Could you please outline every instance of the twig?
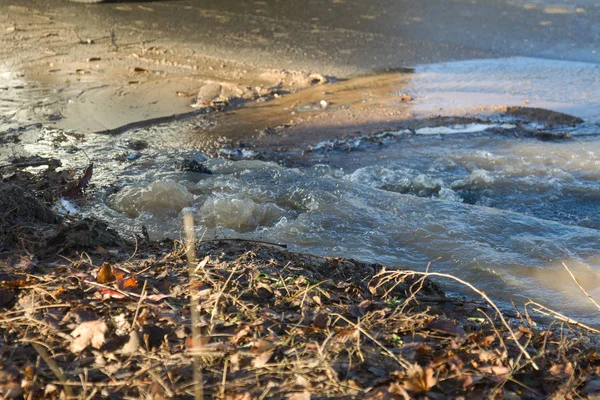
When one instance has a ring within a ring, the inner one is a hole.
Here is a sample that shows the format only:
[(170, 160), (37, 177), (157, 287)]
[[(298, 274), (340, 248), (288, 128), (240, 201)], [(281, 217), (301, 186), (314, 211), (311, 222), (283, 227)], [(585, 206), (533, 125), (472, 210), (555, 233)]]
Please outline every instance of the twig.
[(562, 314), (548, 308), (536, 302), (532, 301), (528, 301), (524, 306), (526, 310), (528, 305), (532, 305), (538, 307), (533, 310), (539, 313), (562, 321), (570, 324), (576, 326), (583, 328), (591, 332), (595, 333), (600, 334), (600, 330), (591, 327), (570, 318)]
[(579, 288), (590, 300), (600, 311), (600, 306), (592, 297), (582, 286), (577, 279), (570, 269), (568, 267), (565, 262), (562, 262), (562, 264)]
[[(145, 300), (147, 294), (146, 289), (147, 284), (147, 280), (145, 280), (144, 283), (141, 294), (136, 309), (133, 320), (131, 324), (131, 330), (135, 329), (135, 324), (137, 323), (137, 319), (141, 305), (142, 301)], [(139, 322), (138, 325), (139, 327)]]
[(227, 378), (227, 374), (228, 364), (229, 360), (227, 358), (224, 363), (223, 376), (222, 375), (221, 390), (221, 397), (224, 398), (225, 398), (225, 391)]
[(284, 248), (285, 248), (289, 247), (285, 244), (282, 244), (278, 243), (265, 241), (255, 240), (251, 240), (239, 238), (224, 238), (220, 239), (216, 239), (206, 240), (203, 242), (210, 242), (231, 241), (246, 242), (264, 244), (276, 246)]
[(53, 161), (57, 161), (59, 160), (51, 159), (40, 159), (42, 160), (29, 161), (12, 163), (0, 165), (0, 168), (12, 167), (19, 168), (28, 167), (32, 167), (44, 165), (48, 165)]
[(69, 384), (68, 380), (62, 372), (50, 354), (42, 347), (36, 343), (30, 342), (32, 346), (40, 356), (46, 363), (50, 369), (61, 383), (66, 394), (67, 398), (74, 398), (73, 393)]

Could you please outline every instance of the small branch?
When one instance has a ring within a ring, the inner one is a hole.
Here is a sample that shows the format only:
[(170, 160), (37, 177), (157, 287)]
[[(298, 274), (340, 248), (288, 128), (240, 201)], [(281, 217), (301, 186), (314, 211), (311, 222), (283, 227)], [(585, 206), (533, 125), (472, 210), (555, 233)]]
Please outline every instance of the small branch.
[(583, 328), (593, 333), (600, 334), (600, 330), (591, 327), (570, 318), (562, 314), (548, 308), (534, 301), (529, 301), (524, 305), (526, 310), (528, 305), (532, 305), (535, 306), (534, 311), (547, 316), (557, 319), (575, 326)]

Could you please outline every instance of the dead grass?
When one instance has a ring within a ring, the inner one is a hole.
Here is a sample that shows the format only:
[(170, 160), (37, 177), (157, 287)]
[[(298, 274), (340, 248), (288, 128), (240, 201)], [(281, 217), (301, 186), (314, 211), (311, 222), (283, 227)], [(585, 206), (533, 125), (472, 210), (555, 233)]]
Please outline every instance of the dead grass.
[[(293, 254), (273, 246), (244, 242), (203, 242), (195, 250), (202, 267), (189, 269), (185, 245), (169, 243), (138, 249), (136, 256), (113, 254), (102, 248), (70, 260), (38, 262), (19, 273), (14, 266), (3, 265), (0, 295), (0, 339), (1, 343), (0, 391), (7, 398), (56, 398), (62, 394), (78, 398), (193, 398), (198, 392), (194, 380), (194, 358), (202, 365), (202, 389), (204, 398), (242, 399), (281, 398), (376, 398), (502, 398), (512, 395), (528, 398), (580, 398), (597, 391), (600, 362), (596, 335), (560, 321), (545, 327), (532, 325), (526, 318), (501, 317), (488, 302), (446, 298), (438, 286), (412, 271), (392, 271), (355, 261)], [(191, 311), (197, 313), (199, 337), (193, 341)], [(197, 298), (196, 310), (191, 310), (192, 294)]]

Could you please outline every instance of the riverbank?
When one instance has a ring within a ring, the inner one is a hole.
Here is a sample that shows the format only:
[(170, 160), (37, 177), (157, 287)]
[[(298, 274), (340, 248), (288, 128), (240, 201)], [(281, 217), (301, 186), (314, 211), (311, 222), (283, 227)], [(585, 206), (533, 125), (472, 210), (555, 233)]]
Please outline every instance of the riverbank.
[[(594, 398), (598, 391), (598, 334), (554, 319), (541, 325), (533, 308), (501, 314), (475, 292), (472, 298), (447, 297), (442, 286), (419, 273), (346, 259), (323, 257), (287, 252), (285, 245), (238, 240), (199, 240), (191, 253), (182, 241), (151, 242), (141, 235), (129, 244), (99, 221), (61, 218), (30, 194), (37, 181), (21, 172), (20, 186), (0, 184), (2, 220), (10, 223), (2, 229), (0, 328), (3, 340), (0, 391), (5, 398), (54, 398), (65, 395), (80, 398), (191, 398), (201, 390), (206, 398), (370, 398)], [(202, 365), (201, 386), (195, 383), (195, 365)], [(25, 200), (15, 205), (13, 193)]]

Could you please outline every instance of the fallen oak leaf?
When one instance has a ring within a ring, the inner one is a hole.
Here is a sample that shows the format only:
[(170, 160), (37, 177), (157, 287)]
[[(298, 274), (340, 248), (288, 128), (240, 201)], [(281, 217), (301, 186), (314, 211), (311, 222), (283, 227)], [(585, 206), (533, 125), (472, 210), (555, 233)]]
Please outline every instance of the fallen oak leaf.
[(70, 350), (75, 353), (78, 353), (82, 351), (90, 345), (98, 350), (105, 342), (105, 333), (109, 330), (105, 322), (101, 320), (90, 321), (81, 323), (71, 334), (75, 339), (70, 346)]

